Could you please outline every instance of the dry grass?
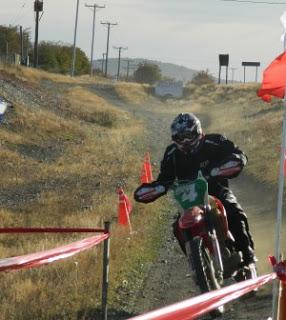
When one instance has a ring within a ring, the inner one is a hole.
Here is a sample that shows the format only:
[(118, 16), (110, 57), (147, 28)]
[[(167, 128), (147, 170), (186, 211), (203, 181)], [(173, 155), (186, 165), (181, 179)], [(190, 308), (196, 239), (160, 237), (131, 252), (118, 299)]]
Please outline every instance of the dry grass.
[(128, 103), (129, 103), (137, 105), (143, 104), (147, 101), (149, 97), (148, 93), (150, 89), (151, 88), (147, 85), (132, 83), (125, 82), (120, 82), (116, 84), (114, 88), (117, 94), (120, 98)]
[(246, 168), (247, 172), (261, 181), (269, 183), (277, 183), (280, 153), (281, 135), (283, 115), (282, 114), (282, 101), (274, 100), (269, 104), (264, 103), (256, 96), (257, 84), (235, 84), (237, 85), (203, 86), (194, 91), (192, 98), (196, 100), (198, 107), (197, 112), (202, 113), (206, 113), (211, 116), (212, 121), (208, 131), (213, 132), (223, 133), (234, 141), (245, 151), (249, 158), (249, 162)]
[(107, 127), (113, 127), (127, 120), (128, 120), (128, 114), (124, 112), (119, 110), (113, 106), (109, 104), (106, 100), (80, 87), (75, 87), (68, 90), (64, 93), (68, 102), (67, 109), (70, 112), (78, 118), (88, 122), (95, 123)]
[(76, 84), (98, 83), (105, 83), (109, 81), (102, 77), (98, 76), (91, 77), (86, 75), (74, 77), (72, 77), (69, 75), (65, 75), (54, 73), (47, 72), (43, 70), (39, 70), (32, 68), (27, 68), (22, 66), (0, 65), (0, 69), (5, 71), (11, 75), (13, 75), (19, 79), (31, 82), (37, 84), (43, 80), (47, 80), (51, 81), (55, 83)]
[[(78, 86), (72, 86), (56, 105), (48, 96), (42, 99), (52, 101), (50, 105), (37, 107), (25, 104), (15, 103), (13, 108), (8, 110), (5, 122), (0, 128), (2, 174), (1, 175), (0, 216), (3, 226), (101, 226), (104, 220), (116, 221), (118, 201), (116, 191), (118, 184), (122, 185), (129, 196), (138, 183), (143, 151), (135, 148), (136, 140), (140, 140), (141, 125), (128, 114), (115, 108), (103, 99)], [(96, 307), (100, 306), (100, 294), (101, 256), (100, 247), (72, 258), (40, 269), (0, 274), (2, 286), (0, 301), (1, 305), (1, 319), (82, 319)], [(113, 227), (112, 250), (112, 266), (110, 282), (110, 303), (114, 304), (118, 302), (118, 291), (128, 274), (134, 277), (134, 284), (138, 280), (145, 263), (153, 253), (154, 245), (148, 237), (143, 237), (143, 229), (132, 235), (132, 242), (128, 230), (118, 228), (115, 223)], [(0, 256), (4, 258), (56, 247), (84, 237), (78, 235), (61, 236), (45, 235), (0, 235)], [(148, 235), (158, 222), (155, 213), (161, 205), (157, 205), (144, 210), (138, 215), (134, 211), (134, 225), (145, 226), (144, 231)], [(25, 79), (44, 79), (42, 72), (25, 70)], [(7, 70), (11, 84), (22, 76), (22, 70)], [(23, 90), (23, 95), (30, 95), (33, 86), (27, 85)], [(0, 88), (0, 94), (6, 95), (5, 88)], [(15, 80), (8, 72), (15, 72)], [(57, 91), (57, 80), (53, 91)]]

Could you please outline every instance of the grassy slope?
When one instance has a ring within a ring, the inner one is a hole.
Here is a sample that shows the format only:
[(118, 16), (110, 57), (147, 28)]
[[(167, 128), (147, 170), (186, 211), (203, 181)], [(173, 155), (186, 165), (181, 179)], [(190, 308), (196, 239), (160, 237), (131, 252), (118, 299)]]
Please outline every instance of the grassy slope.
[[(104, 99), (84, 89), (81, 85), (93, 82), (87, 78), (73, 79), (28, 69), (14, 69), (0, 68), (0, 94), (13, 102), (14, 107), (8, 110), (5, 121), (0, 127), (1, 152), (0, 157), (2, 166), (0, 202), (2, 226), (100, 226), (104, 220), (116, 221), (117, 211), (117, 201), (116, 188), (120, 183), (127, 193), (131, 194), (137, 184), (144, 150), (136, 150), (136, 139), (140, 139), (141, 125), (127, 113), (117, 109)], [(1, 295), (1, 319), (78, 319), (85, 318), (86, 314), (94, 314), (94, 310), (100, 303), (100, 286), (101, 260), (100, 249), (94, 249), (68, 260), (35, 270), (20, 271), (15, 273), (0, 274), (2, 286)], [(154, 251), (153, 245), (139, 232), (131, 236), (134, 241), (129, 241), (130, 236), (125, 228), (118, 228), (114, 223), (113, 230), (111, 259), (110, 300), (111, 306), (122, 302), (118, 298), (118, 292), (123, 290), (122, 285), (127, 276), (139, 279), (145, 262), (150, 259)], [(37, 236), (18, 235), (20, 236), (0, 236), (0, 256), (7, 257), (52, 248), (80, 238), (80, 236), (57, 236), (53, 235)], [(153, 216), (159, 205), (154, 205), (138, 215), (134, 211), (134, 224), (146, 226), (144, 232), (149, 235), (157, 220), (149, 220)], [(128, 85), (124, 84), (119, 90), (118, 95), (127, 100), (136, 103), (147, 96), (140, 86), (132, 85), (132, 93), (126, 90)], [(96, 83), (106, 83), (105, 79), (95, 79)], [(46, 80), (45, 91), (40, 84)]]
[(283, 105), (282, 101), (274, 99), (269, 105), (256, 96), (257, 84), (236, 84), (238, 85), (218, 86), (208, 85), (200, 87), (192, 87), (192, 101), (196, 105), (192, 107), (193, 112), (197, 112), (210, 114), (212, 121), (206, 132), (214, 132), (223, 133), (238, 144), (244, 150), (248, 156), (249, 162), (245, 170), (250, 175), (265, 183), (276, 184), (279, 170), (280, 149), (283, 114)]

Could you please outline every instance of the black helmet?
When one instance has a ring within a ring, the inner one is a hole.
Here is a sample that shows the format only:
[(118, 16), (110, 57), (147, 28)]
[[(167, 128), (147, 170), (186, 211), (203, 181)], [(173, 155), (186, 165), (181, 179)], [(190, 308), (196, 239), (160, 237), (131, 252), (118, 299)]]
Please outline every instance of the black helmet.
[(189, 153), (195, 153), (200, 145), (201, 140), (203, 136), (203, 134), (200, 121), (194, 114), (190, 113), (181, 113), (174, 119), (171, 125), (171, 130), (172, 140), (177, 144), (178, 148), (184, 152)]

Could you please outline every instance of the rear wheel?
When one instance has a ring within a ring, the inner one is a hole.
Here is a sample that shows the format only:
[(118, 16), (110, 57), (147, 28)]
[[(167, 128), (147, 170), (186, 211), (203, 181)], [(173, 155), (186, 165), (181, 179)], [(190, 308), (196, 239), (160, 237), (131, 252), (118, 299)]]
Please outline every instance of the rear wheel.
[[(186, 242), (186, 250), (190, 268), (195, 274), (195, 282), (199, 287), (202, 293), (208, 292), (220, 288), (219, 282), (216, 278), (215, 274), (216, 274), (213, 262), (210, 254), (208, 249), (204, 245), (202, 238), (198, 237), (194, 237), (193, 239)], [(225, 311), (223, 306), (210, 312), (211, 316), (216, 317), (221, 315)]]

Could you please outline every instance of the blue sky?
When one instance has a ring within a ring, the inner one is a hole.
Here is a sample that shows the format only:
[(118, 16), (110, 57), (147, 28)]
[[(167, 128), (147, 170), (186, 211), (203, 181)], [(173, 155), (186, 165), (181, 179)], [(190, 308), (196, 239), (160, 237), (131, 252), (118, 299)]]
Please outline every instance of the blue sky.
[[(111, 46), (127, 46), (129, 51), (124, 51), (123, 55), (134, 58), (139, 57), (174, 63), (199, 70), (208, 68), (213, 74), (217, 75), (219, 53), (230, 53), (230, 66), (236, 68), (234, 76), (236, 80), (242, 80), (243, 75), (241, 61), (261, 61), (262, 67), (260, 71), (277, 55), (283, 50), (280, 37), (283, 32), (283, 28), (279, 18), (286, 9), (286, 5), (273, 5), (229, 2), (217, 0), (96, 0), (98, 5), (106, 5), (105, 9), (98, 10), (97, 15), (95, 50), (95, 56), (101, 58), (102, 54), (106, 49), (106, 28), (100, 24), (100, 21), (118, 22), (118, 26), (112, 27), (110, 42), (110, 56), (116, 56), (117, 52)], [(73, 39), (76, 0), (44, 0), (44, 14), (41, 21), (39, 36), (40, 40), (60, 40), (65, 42), (72, 43)], [(0, 0), (1, 9), (0, 18), (1, 24), (23, 25), (24, 28), (30, 27), (34, 35), (33, 0)], [(77, 44), (90, 56), (92, 17), (92, 11), (85, 7), (85, 3), (94, 4), (92, 0), (80, 0), (80, 6)], [(254, 72), (249, 69), (247, 76), (248, 80), (254, 80)], [(279, 0), (273, 2), (285, 2)]]

